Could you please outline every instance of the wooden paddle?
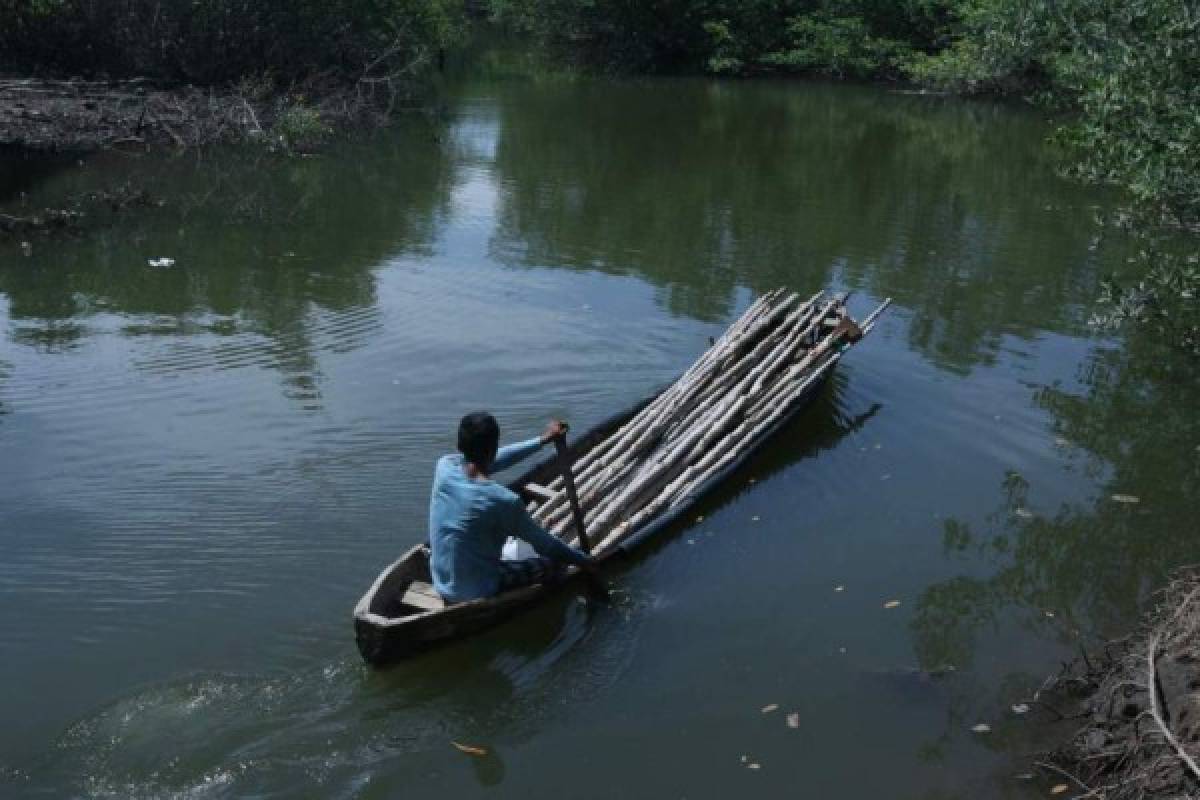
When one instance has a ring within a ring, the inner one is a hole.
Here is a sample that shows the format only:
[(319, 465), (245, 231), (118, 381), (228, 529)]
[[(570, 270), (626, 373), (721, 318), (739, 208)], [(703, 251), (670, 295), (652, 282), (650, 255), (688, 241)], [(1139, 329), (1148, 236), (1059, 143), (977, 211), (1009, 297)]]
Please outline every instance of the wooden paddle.
[[(579, 502), (574, 478), (571, 467), (571, 460), (565, 436), (570, 427), (563, 422), (563, 432), (553, 439), (556, 451), (558, 467), (561, 473), (577, 531), (581, 549), (591, 556), (591, 545), (587, 535), (583, 512)], [(607, 602), (611, 599), (607, 589), (596, 575), (584, 569), (583, 574), (588, 586), (589, 594), (595, 598)]]

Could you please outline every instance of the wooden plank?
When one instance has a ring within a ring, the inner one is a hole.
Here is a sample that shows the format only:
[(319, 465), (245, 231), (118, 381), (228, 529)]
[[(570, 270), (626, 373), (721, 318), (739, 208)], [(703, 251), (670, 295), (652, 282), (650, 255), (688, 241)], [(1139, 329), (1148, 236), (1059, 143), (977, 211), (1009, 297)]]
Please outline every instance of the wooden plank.
[(445, 608), (445, 604), (432, 585), (418, 581), (413, 581), (409, 586), (402, 600), (403, 604), (428, 611), (440, 610)]

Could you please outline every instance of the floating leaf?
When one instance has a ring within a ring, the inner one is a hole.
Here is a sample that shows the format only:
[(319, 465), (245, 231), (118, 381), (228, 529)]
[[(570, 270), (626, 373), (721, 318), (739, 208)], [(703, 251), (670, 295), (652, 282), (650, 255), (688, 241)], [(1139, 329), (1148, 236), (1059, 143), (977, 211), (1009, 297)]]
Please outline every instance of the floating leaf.
[(489, 753), (485, 748), (464, 744), (455, 741), (451, 741), (451, 744), (457, 749), (462, 752), (470, 755), (480, 757), (485, 756)]
[(786, 723), (789, 728), (795, 729), (799, 728), (799, 724), (800, 718), (798, 712), (794, 712), (787, 714)]
[(883, 604), (883, 608), (888, 609), (892, 609), (897, 607), (901, 605), (901, 602), (898, 600), (889, 600)]
[(1016, 714), (1025, 714), (1030, 710), (1030, 706), (1026, 704), (1022, 703), (1018, 703), (1011, 706), (1011, 710)]
[(1126, 504), (1135, 504), (1140, 502), (1140, 498), (1136, 496), (1127, 494), (1113, 494), (1111, 499), (1116, 502)]
[(775, 703), (772, 703), (765, 706), (761, 709), (761, 713), (766, 714), (771, 713), (779, 709), (779, 705)]
[(1060, 783), (1051, 788), (1050, 792), (1052, 795), (1056, 795), (1061, 794), (1065, 792), (1069, 789), (1068, 785), (1064, 783)]
[(990, 725), (983, 723), (979, 723), (972, 727), (972, 731), (979, 734), (983, 734), (990, 733), (991, 729)]

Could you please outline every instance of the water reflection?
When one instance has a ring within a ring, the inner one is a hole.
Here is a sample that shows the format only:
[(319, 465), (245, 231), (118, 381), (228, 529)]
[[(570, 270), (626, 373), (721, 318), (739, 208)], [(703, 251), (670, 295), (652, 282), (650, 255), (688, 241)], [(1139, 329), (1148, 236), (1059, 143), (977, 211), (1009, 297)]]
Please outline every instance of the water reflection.
[[(354, 348), (370, 337), (378, 313), (374, 270), (389, 259), (429, 253), (447, 209), (453, 167), (434, 138), (418, 131), (404, 138), (380, 137), (350, 143), (323, 157), (289, 160), (247, 150), (217, 151), (174, 158), (148, 157), (131, 162), (116, 154), (97, 156), (84, 168), (58, 173), (41, 183), (29, 203), (46, 204), (132, 176), (163, 203), (162, 207), (117, 217), (111, 225), (60, 241), (34, 240), (34, 255), (25, 259), (13, 248), (0, 249), (0, 292), (7, 296), (11, 340), (49, 352), (73, 350), (89, 336), (110, 333), (171, 340), (175, 347), (143, 350), (139, 362), (147, 369), (218, 368), (262, 359), (282, 373), (294, 397), (315, 400), (320, 380), (317, 352), (323, 347)], [(173, 267), (151, 267), (149, 258), (174, 258)]]
[(1047, 128), (1035, 115), (1004, 107), (826, 86), (672, 81), (669, 104), (641, 83), (600, 89), (588, 83), (509, 88), (498, 93), (495, 166), (502, 189), (493, 254), (507, 263), (636, 273), (663, 287), (666, 305), (676, 312), (714, 320), (728, 315), (735, 286), (818, 286), (839, 283), (894, 297), (915, 312), (909, 335), (913, 345), (943, 366), (960, 372), (995, 359), (1003, 333), (1029, 337), (1042, 330), (1077, 330), (1073, 305), (1090, 302), (1101, 261), (1094, 247), (1093, 209), (1081, 203), (1079, 190), (1054, 177), (1054, 154), (1040, 142)]
[(1052, 415), (1055, 444), (1069, 459), (1069, 468), (1096, 478), (1096, 497), (1041, 509), (1036, 502), (1038, 488), (1017, 472), (1008, 472), (1001, 481), (1002, 501), (979, 526), (953, 517), (944, 522), (943, 541), (947, 554), (972, 552), (995, 568), (987, 577), (959, 576), (936, 582), (924, 591), (914, 625), (915, 644), (921, 664), (950, 663), (970, 665), (980, 631), (996, 622), (1007, 606), (1020, 608), (1028, 625), (1049, 630), (1070, 642), (1082, 631), (1116, 636), (1129, 628), (1147, 597), (1175, 567), (1200, 560), (1200, 542), (1195, 535), (1195, 520), (1200, 517), (1200, 418), (1200, 371), (1193, 365), (1141, 338), (1133, 338), (1125, 348), (1100, 348), (1080, 368), (1084, 391), (1072, 391), (1057, 383), (1035, 389), (1033, 403)]

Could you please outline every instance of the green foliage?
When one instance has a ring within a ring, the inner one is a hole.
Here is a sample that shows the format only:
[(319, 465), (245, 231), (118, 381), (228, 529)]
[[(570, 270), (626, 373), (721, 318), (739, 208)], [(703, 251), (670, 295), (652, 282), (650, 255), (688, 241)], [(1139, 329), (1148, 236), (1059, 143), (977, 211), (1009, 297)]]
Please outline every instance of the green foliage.
[(912, 49), (906, 42), (874, 36), (862, 17), (833, 16), (823, 11), (814, 14), (794, 17), (788, 20), (786, 28), (788, 37), (786, 49), (766, 54), (761, 60), (764, 64), (790, 71), (815, 72), (838, 76), (869, 77), (882, 74), (894, 74), (901, 63), (911, 55)]
[(116, 77), (144, 76), (160, 80), (209, 84), (233, 82), (245, 76), (270, 71), (290, 79), (327, 71), (356, 77), (372, 69), (413, 70), (430, 63), (436, 50), (452, 42), (460, 29), (461, 5), (451, 0), (163, 0), (0, 0), (0, 65), (24, 71)]
[(300, 101), (296, 101), (288, 106), (280, 113), (270, 131), (269, 143), (272, 147), (277, 146), (288, 152), (306, 151), (314, 147), (331, 135), (333, 129), (323, 121), (319, 112)]

